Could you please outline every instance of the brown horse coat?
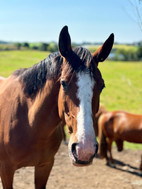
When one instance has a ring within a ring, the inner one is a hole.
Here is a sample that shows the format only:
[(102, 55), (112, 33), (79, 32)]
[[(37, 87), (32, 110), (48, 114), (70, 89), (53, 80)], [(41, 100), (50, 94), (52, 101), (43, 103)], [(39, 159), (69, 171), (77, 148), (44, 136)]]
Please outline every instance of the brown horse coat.
[(99, 138), (100, 142), (99, 149), (99, 153), (101, 157), (105, 157), (108, 162), (109, 159), (107, 155), (107, 149), (110, 153), (110, 160), (113, 164), (113, 160), (111, 150), (112, 142), (115, 141), (116, 141), (118, 145), (118, 149), (120, 145), (120, 152), (123, 148), (123, 141), (126, 141), (136, 143), (142, 143), (142, 115), (137, 115), (122, 111), (114, 111), (112, 112), (108, 112), (104, 114), (102, 114), (99, 120)]
[(122, 111), (115, 111), (113, 112), (109, 112), (104, 114), (101, 118), (99, 122), (99, 124), (103, 129), (104, 134), (110, 138), (114, 140), (114, 139), (118, 139), (125, 140), (129, 142), (140, 143), (142, 143), (142, 115), (137, 115)]

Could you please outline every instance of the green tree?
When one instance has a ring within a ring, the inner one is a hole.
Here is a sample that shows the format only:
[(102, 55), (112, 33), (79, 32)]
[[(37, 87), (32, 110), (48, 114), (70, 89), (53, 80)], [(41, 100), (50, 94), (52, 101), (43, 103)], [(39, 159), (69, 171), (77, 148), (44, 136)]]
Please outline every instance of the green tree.
[(40, 51), (47, 51), (48, 45), (47, 43), (40, 43), (39, 48)]
[(35, 45), (31, 47), (31, 49), (36, 50), (40, 49), (39, 48), (39, 47)]
[(15, 45), (18, 51), (19, 49), (20, 51), (21, 46), (21, 43), (17, 43), (19, 42), (15, 43)]
[(138, 54), (135, 50), (131, 49), (127, 49), (119, 48), (115, 50), (114, 54), (114, 58), (112, 59), (116, 60), (129, 61), (135, 61), (139, 59), (138, 56)]
[(29, 48), (29, 43), (25, 42), (21, 45), (24, 46), (22, 47)]
[(138, 48), (137, 53), (138, 59), (141, 60), (142, 60), (142, 43)]
[(55, 52), (58, 51), (58, 47), (56, 43), (52, 42), (48, 45), (48, 46), (47, 50), (51, 52)]

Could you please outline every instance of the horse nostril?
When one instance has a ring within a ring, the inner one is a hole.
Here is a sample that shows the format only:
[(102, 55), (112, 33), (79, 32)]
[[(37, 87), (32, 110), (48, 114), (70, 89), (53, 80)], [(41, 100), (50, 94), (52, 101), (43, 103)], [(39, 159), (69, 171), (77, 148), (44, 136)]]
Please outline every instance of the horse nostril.
[(93, 146), (95, 146), (95, 152), (93, 156), (92, 155), (91, 160), (97, 155), (98, 149), (98, 143), (97, 143)]
[(98, 150), (98, 143), (96, 143), (95, 146), (96, 150), (95, 148), (95, 156), (97, 154)]
[[(80, 152), (79, 149), (77, 147), (78, 144), (79, 146), (79, 143), (74, 143), (71, 145), (71, 149), (72, 155), (74, 159), (76, 164), (85, 165), (89, 165), (93, 160), (93, 159), (96, 155), (98, 151), (98, 144), (99, 143), (95, 142), (94, 147), (92, 145), (93, 149), (92, 147), (91, 149), (93, 153), (89, 153), (91, 152), (89, 150), (88, 152), (86, 151), (83, 152), (82, 150), (86, 150), (81, 148), (80, 147)], [(92, 154), (92, 156), (90, 155)]]
[(73, 143), (71, 149), (73, 155), (76, 161), (77, 161), (78, 157), (76, 151), (76, 147), (78, 144), (77, 143)]

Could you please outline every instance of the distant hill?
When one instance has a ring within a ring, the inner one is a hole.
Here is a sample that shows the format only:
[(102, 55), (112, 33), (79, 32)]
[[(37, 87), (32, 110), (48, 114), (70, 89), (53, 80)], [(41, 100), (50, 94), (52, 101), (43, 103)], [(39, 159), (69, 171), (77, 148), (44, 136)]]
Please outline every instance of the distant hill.
[(0, 44), (11, 44), (11, 42), (4, 41), (0, 40)]

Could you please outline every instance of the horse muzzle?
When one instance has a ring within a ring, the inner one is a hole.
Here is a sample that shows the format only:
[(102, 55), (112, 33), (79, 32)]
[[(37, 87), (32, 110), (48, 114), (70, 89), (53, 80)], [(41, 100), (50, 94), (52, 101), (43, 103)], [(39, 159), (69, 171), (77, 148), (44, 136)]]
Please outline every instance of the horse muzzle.
[(71, 152), (73, 159), (72, 157), (72, 161), (73, 165), (78, 166), (87, 166), (92, 164), (93, 159), (96, 155), (98, 151), (98, 143), (96, 143), (94, 144), (94, 148), (93, 153), (87, 153), (87, 152), (85, 149), (81, 154), (83, 155), (80, 155), (79, 150), (77, 150), (77, 147), (80, 145), (77, 143), (73, 143), (71, 147)]

